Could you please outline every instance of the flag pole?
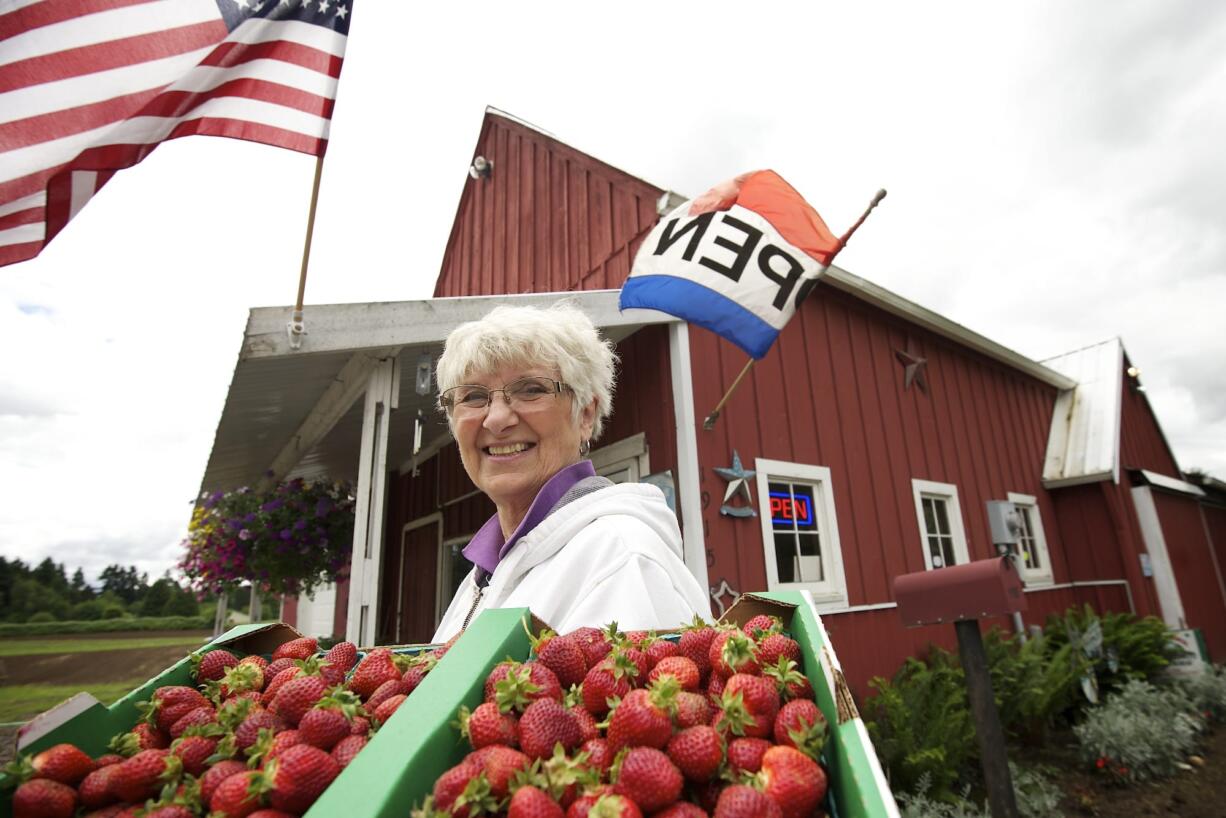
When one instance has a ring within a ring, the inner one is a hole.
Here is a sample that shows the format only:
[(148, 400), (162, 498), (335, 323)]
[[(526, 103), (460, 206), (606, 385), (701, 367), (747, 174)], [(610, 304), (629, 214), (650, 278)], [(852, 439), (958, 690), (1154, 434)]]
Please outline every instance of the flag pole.
[(299, 282), (295, 306), (290, 322), (287, 326), (290, 348), (296, 350), (302, 346), (302, 336), (306, 333), (303, 317), (304, 295), (311, 247), (324, 157), (321, 152), (317, 157), (302, 256)]
[[(880, 189), (874, 196), (867, 207), (857, 220), (843, 235), (838, 241), (830, 257), (830, 262), (826, 265), (832, 264), (835, 256), (844, 248), (850, 239), (880, 202), (886, 197), (887, 193), (886, 189)], [(708, 431), (712, 430), (724, 406), (756, 361), (752, 356), (711, 413), (703, 420), (703, 430)]]

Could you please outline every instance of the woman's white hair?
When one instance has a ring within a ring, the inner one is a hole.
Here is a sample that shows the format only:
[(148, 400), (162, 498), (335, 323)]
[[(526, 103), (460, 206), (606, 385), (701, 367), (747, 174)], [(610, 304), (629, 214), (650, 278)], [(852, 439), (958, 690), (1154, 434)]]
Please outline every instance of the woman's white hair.
[(505, 366), (541, 366), (556, 368), (562, 382), (570, 387), (574, 396), (572, 403), (574, 419), (578, 422), (581, 409), (596, 399), (596, 414), (592, 435), (593, 441), (600, 436), (606, 418), (611, 414), (616, 355), (610, 342), (601, 338), (590, 318), (572, 303), (562, 301), (545, 308), (522, 306), (498, 306), (480, 319), (458, 325), (447, 337), (443, 353), (437, 362), (436, 377), (440, 396), (445, 390), (465, 383), (474, 376), (493, 372)]

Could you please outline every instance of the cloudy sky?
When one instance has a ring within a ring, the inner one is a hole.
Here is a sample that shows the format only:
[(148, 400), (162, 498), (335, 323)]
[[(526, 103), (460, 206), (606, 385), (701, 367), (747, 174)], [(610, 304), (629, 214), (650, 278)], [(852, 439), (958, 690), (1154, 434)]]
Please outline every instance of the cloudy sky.
[[(881, 186), (890, 196), (840, 258), (840, 265), (1032, 358), (1041, 359), (1119, 335), (1137, 367), (1180, 465), (1226, 477), (1226, 136), (1226, 6), (1217, 0), (984, 3), (618, 3), (593, 16), (573, 4), (461, 4), (356, 1), (319, 206), (307, 304), (429, 298), (486, 104), (505, 110), (638, 177), (691, 196), (747, 168), (774, 167), (805, 195), (839, 233)], [(140, 166), (120, 173), (38, 258), (0, 271), (0, 554), (35, 562), (49, 555), (94, 577), (108, 562), (134, 563), (156, 576), (175, 562), (238, 352), (248, 307), (293, 304), (314, 159), (250, 143), (191, 136), (162, 146)]]

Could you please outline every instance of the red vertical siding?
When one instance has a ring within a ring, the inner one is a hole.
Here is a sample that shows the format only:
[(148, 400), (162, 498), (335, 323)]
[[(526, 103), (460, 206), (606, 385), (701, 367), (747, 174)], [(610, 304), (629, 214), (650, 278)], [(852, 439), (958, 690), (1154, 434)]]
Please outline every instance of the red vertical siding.
[(1211, 503), (1202, 503), (1202, 514), (1219, 574), (1226, 578), (1226, 506), (1222, 506)]
[(1199, 503), (1190, 497), (1154, 490), (1152, 494), (1158, 515), (1163, 537), (1175, 576), (1188, 626), (1202, 629), (1211, 657), (1216, 661), (1226, 660), (1226, 593), (1223, 589)]
[(493, 160), (494, 167), (488, 179), (467, 178), (434, 293), (436, 297), (617, 288), (625, 280), (637, 244), (657, 219), (655, 207), (662, 190), (577, 151), (540, 132), (496, 113), (487, 113), (474, 153)]
[[(1125, 469), (1145, 469), (1165, 475), (1182, 479), (1174, 456), (1163, 434), (1145, 393), (1134, 388), (1136, 381), (1125, 374), (1123, 378), (1121, 414), (1120, 447), (1121, 466)], [(1132, 365), (1125, 354), (1122, 366), (1126, 370)]]

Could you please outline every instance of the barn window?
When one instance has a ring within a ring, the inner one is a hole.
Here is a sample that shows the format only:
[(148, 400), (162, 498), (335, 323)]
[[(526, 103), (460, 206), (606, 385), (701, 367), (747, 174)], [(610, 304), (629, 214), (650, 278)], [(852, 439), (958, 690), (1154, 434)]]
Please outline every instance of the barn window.
[(1028, 584), (1040, 584), (1053, 582), (1053, 574), (1037, 499), (1033, 496), (1010, 492), (1007, 499), (1014, 504), (1021, 519), (1022, 529), (1019, 546), (1012, 549), (1019, 555), (1018, 563), (1022, 580)]
[(926, 568), (931, 569), (968, 562), (969, 558), (956, 485), (913, 479), (912, 484)]
[(847, 597), (829, 468), (756, 458), (755, 467), (768, 590), (808, 590), (816, 603), (830, 607), (847, 606)]

